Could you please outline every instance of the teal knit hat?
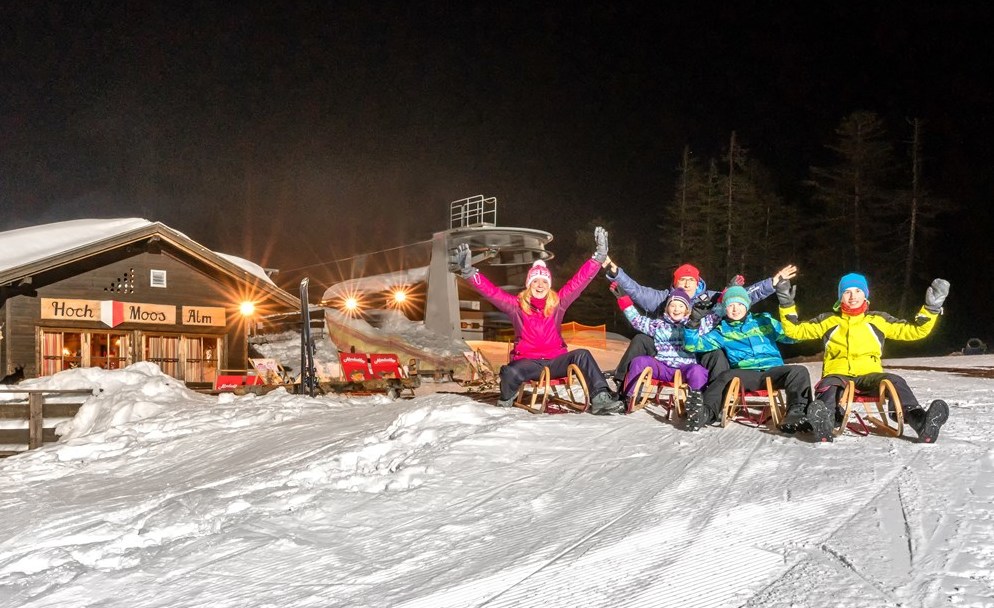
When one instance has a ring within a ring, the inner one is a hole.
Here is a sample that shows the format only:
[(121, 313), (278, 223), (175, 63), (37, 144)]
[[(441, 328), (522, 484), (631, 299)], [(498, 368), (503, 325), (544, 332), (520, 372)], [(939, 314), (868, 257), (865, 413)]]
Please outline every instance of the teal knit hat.
[(856, 288), (862, 290), (867, 300), (870, 296), (867, 279), (863, 275), (856, 273), (849, 273), (842, 277), (839, 283), (838, 290), (838, 297), (840, 301), (843, 294), (847, 289)]
[(747, 290), (743, 287), (735, 285), (726, 289), (723, 296), (722, 301), (726, 308), (730, 304), (734, 302), (742, 304), (746, 309), (748, 311), (751, 305), (751, 299)]

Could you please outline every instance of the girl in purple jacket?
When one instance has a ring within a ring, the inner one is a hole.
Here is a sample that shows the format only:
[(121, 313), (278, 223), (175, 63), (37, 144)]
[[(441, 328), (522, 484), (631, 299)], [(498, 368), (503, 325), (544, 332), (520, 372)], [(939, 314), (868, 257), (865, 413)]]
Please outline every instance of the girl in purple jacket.
[(565, 312), (597, 274), (599, 269), (607, 265), (608, 235), (602, 227), (596, 227), (595, 232), (596, 252), (558, 292), (551, 288), (551, 273), (542, 260), (536, 261), (527, 273), (524, 290), (515, 295), (500, 289), (480, 273), (472, 266), (471, 253), (468, 244), (460, 244), (455, 255), (453, 269), (487, 300), (510, 318), (515, 335), (511, 361), (500, 369), (500, 396), (498, 404), (503, 407), (511, 407), (522, 382), (539, 378), (544, 367), (549, 367), (552, 377), (565, 377), (569, 364), (576, 364), (584, 375), (591, 393), (591, 411), (596, 414), (618, 413), (624, 411), (624, 406), (611, 392), (604, 376), (590, 352), (584, 349), (568, 351), (560, 329)]

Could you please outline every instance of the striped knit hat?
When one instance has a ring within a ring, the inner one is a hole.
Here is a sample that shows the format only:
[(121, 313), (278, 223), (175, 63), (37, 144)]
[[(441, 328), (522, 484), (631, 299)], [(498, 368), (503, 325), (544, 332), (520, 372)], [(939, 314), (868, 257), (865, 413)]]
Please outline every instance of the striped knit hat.
[(525, 288), (529, 288), (533, 281), (539, 278), (543, 278), (551, 284), (551, 273), (543, 260), (536, 260), (526, 275)]
[(691, 297), (684, 289), (675, 288), (670, 291), (666, 304), (668, 306), (669, 302), (675, 300), (684, 303), (688, 311), (692, 308)]
[(747, 290), (743, 287), (735, 285), (737, 286), (728, 287), (724, 292), (722, 302), (726, 307), (732, 303), (738, 303), (743, 305), (746, 309), (748, 311), (751, 306), (751, 299)]

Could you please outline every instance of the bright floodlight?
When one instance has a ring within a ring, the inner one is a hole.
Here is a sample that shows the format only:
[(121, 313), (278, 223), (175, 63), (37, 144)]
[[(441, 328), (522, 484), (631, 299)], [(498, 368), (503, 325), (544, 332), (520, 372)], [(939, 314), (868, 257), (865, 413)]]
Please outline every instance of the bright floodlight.
[(346, 298), (344, 302), (344, 306), (347, 311), (352, 312), (356, 311), (358, 309), (359, 305), (358, 299), (350, 296), (351, 297)]
[(251, 316), (254, 312), (254, 302), (246, 301), (241, 303), (239, 308), (240, 312), (243, 316)]
[(396, 290), (393, 294), (393, 300), (395, 304), (399, 305), (404, 303), (407, 299), (407, 293), (403, 290)]

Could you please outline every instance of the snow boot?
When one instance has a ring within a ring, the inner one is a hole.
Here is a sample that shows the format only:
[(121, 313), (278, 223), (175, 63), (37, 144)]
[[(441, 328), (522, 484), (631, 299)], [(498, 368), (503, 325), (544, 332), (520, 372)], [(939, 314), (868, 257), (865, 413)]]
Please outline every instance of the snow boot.
[(604, 390), (592, 396), (590, 408), (591, 413), (598, 415), (605, 415), (619, 413), (624, 413), (625, 409), (624, 402), (617, 400), (614, 394), (609, 390)]
[(686, 413), (685, 429), (691, 432), (695, 432), (711, 423), (713, 418), (709, 409), (704, 405), (701, 391), (688, 391), (687, 399), (684, 405)]
[(937, 439), (941, 426), (948, 420), (949, 408), (945, 401), (941, 400), (934, 400), (929, 406), (927, 411), (919, 408), (907, 412), (906, 416), (908, 423), (918, 434), (920, 443), (934, 443)]
[(514, 402), (514, 397), (504, 400), (498, 398), (497, 406), (503, 408), (508, 408), (512, 407)]
[(806, 409), (804, 404), (799, 403), (795, 403), (789, 406), (787, 413), (779, 427), (780, 431), (786, 434), (792, 434), (806, 429), (802, 428), (807, 424)]
[(833, 442), (833, 424), (834, 416), (827, 405), (820, 400), (816, 399), (809, 404), (807, 408), (807, 420), (810, 424), (816, 442)]

